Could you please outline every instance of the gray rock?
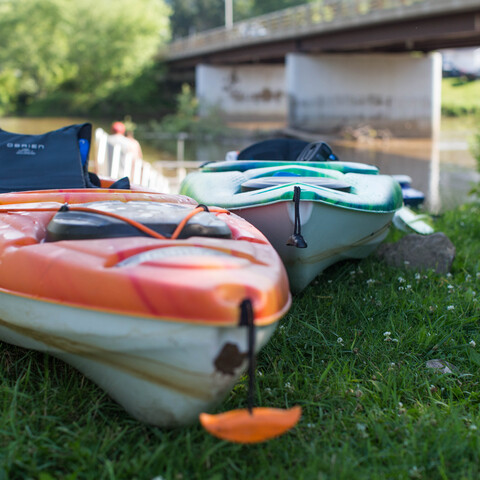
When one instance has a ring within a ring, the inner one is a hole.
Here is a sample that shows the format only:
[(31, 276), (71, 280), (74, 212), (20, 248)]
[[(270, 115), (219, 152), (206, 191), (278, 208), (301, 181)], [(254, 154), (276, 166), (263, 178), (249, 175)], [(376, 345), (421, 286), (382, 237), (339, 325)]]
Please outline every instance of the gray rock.
[(444, 360), (438, 359), (433, 359), (426, 362), (426, 367), (432, 369), (437, 370), (442, 373), (448, 374), (453, 373), (457, 371), (456, 367), (450, 363)]
[(426, 236), (415, 234), (407, 235), (397, 242), (382, 244), (377, 251), (377, 255), (389, 265), (397, 267), (401, 267), (410, 268), (416, 270), (425, 270), (432, 269), (441, 274), (448, 273), (455, 257), (455, 247), (447, 236), (441, 232)]

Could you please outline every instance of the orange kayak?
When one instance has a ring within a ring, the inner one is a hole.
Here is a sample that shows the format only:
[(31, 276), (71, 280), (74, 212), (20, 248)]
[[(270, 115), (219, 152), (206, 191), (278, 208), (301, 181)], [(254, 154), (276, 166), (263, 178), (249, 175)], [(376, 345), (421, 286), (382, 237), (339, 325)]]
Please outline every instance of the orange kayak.
[(291, 300), (286, 272), (275, 250), (258, 230), (240, 217), (220, 209), (198, 207), (190, 197), (138, 191), (90, 189), (51, 190), (0, 194), (0, 340), (53, 354), (72, 364), (104, 389), (136, 418), (155, 425), (172, 426), (196, 421), (199, 412), (211, 409), (223, 399), (246, 367), (247, 334), (240, 322), (239, 306), (246, 299), (252, 304), (256, 329), (256, 351), (263, 346), (275, 329), (276, 323), (288, 310)]

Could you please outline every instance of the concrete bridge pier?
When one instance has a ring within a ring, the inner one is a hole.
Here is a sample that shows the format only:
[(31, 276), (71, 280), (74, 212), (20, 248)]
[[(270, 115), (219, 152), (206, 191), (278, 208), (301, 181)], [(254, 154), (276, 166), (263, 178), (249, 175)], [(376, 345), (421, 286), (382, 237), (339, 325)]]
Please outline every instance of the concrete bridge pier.
[(285, 92), (285, 64), (262, 64), (227, 66), (198, 64), (196, 68), (196, 96), (199, 100), (200, 114), (205, 116), (211, 107), (218, 107), (228, 120), (286, 120), (287, 114), (287, 98)]
[(357, 127), (361, 125), (368, 125), (375, 129), (388, 129), (394, 136), (405, 137), (431, 137), (437, 134), (440, 126), (441, 102), (441, 53), (432, 53), (427, 55), (402, 53), (398, 54), (321, 54), (317, 55), (292, 53), (286, 57), (286, 87), (288, 98), (288, 123), (291, 128), (322, 133), (336, 133), (347, 127)]

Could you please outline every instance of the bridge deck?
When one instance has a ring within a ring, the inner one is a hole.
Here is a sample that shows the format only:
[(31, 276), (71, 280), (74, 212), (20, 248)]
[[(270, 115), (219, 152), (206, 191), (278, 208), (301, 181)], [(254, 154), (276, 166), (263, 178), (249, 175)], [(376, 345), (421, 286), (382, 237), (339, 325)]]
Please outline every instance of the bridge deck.
[(165, 59), (175, 67), (191, 67), (197, 63), (243, 63), (263, 61), (283, 61), (287, 52), (311, 52), (409, 51), (413, 50), (428, 51), (443, 48), (480, 45), (480, 0), (325, 0), (287, 9), (233, 24), (232, 28), (219, 28), (176, 40), (169, 45)]

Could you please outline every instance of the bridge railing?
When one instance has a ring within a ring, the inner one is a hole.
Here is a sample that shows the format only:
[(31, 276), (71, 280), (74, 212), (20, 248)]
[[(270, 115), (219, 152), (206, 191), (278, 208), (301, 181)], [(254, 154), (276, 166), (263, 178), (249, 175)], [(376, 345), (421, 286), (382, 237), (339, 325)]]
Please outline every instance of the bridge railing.
[(400, 9), (425, 2), (429, 3), (433, 0), (320, 0), (311, 3), (252, 18), (248, 20), (235, 23), (229, 29), (222, 27), (206, 31), (173, 41), (169, 46), (168, 53), (169, 58), (180, 58), (189, 56), (193, 54), (218, 49), (218, 46), (231, 47), (269, 41), (278, 38), (285, 38), (294, 37), (306, 32), (310, 32), (325, 26), (375, 15), (379, 12), (395, 9)]

